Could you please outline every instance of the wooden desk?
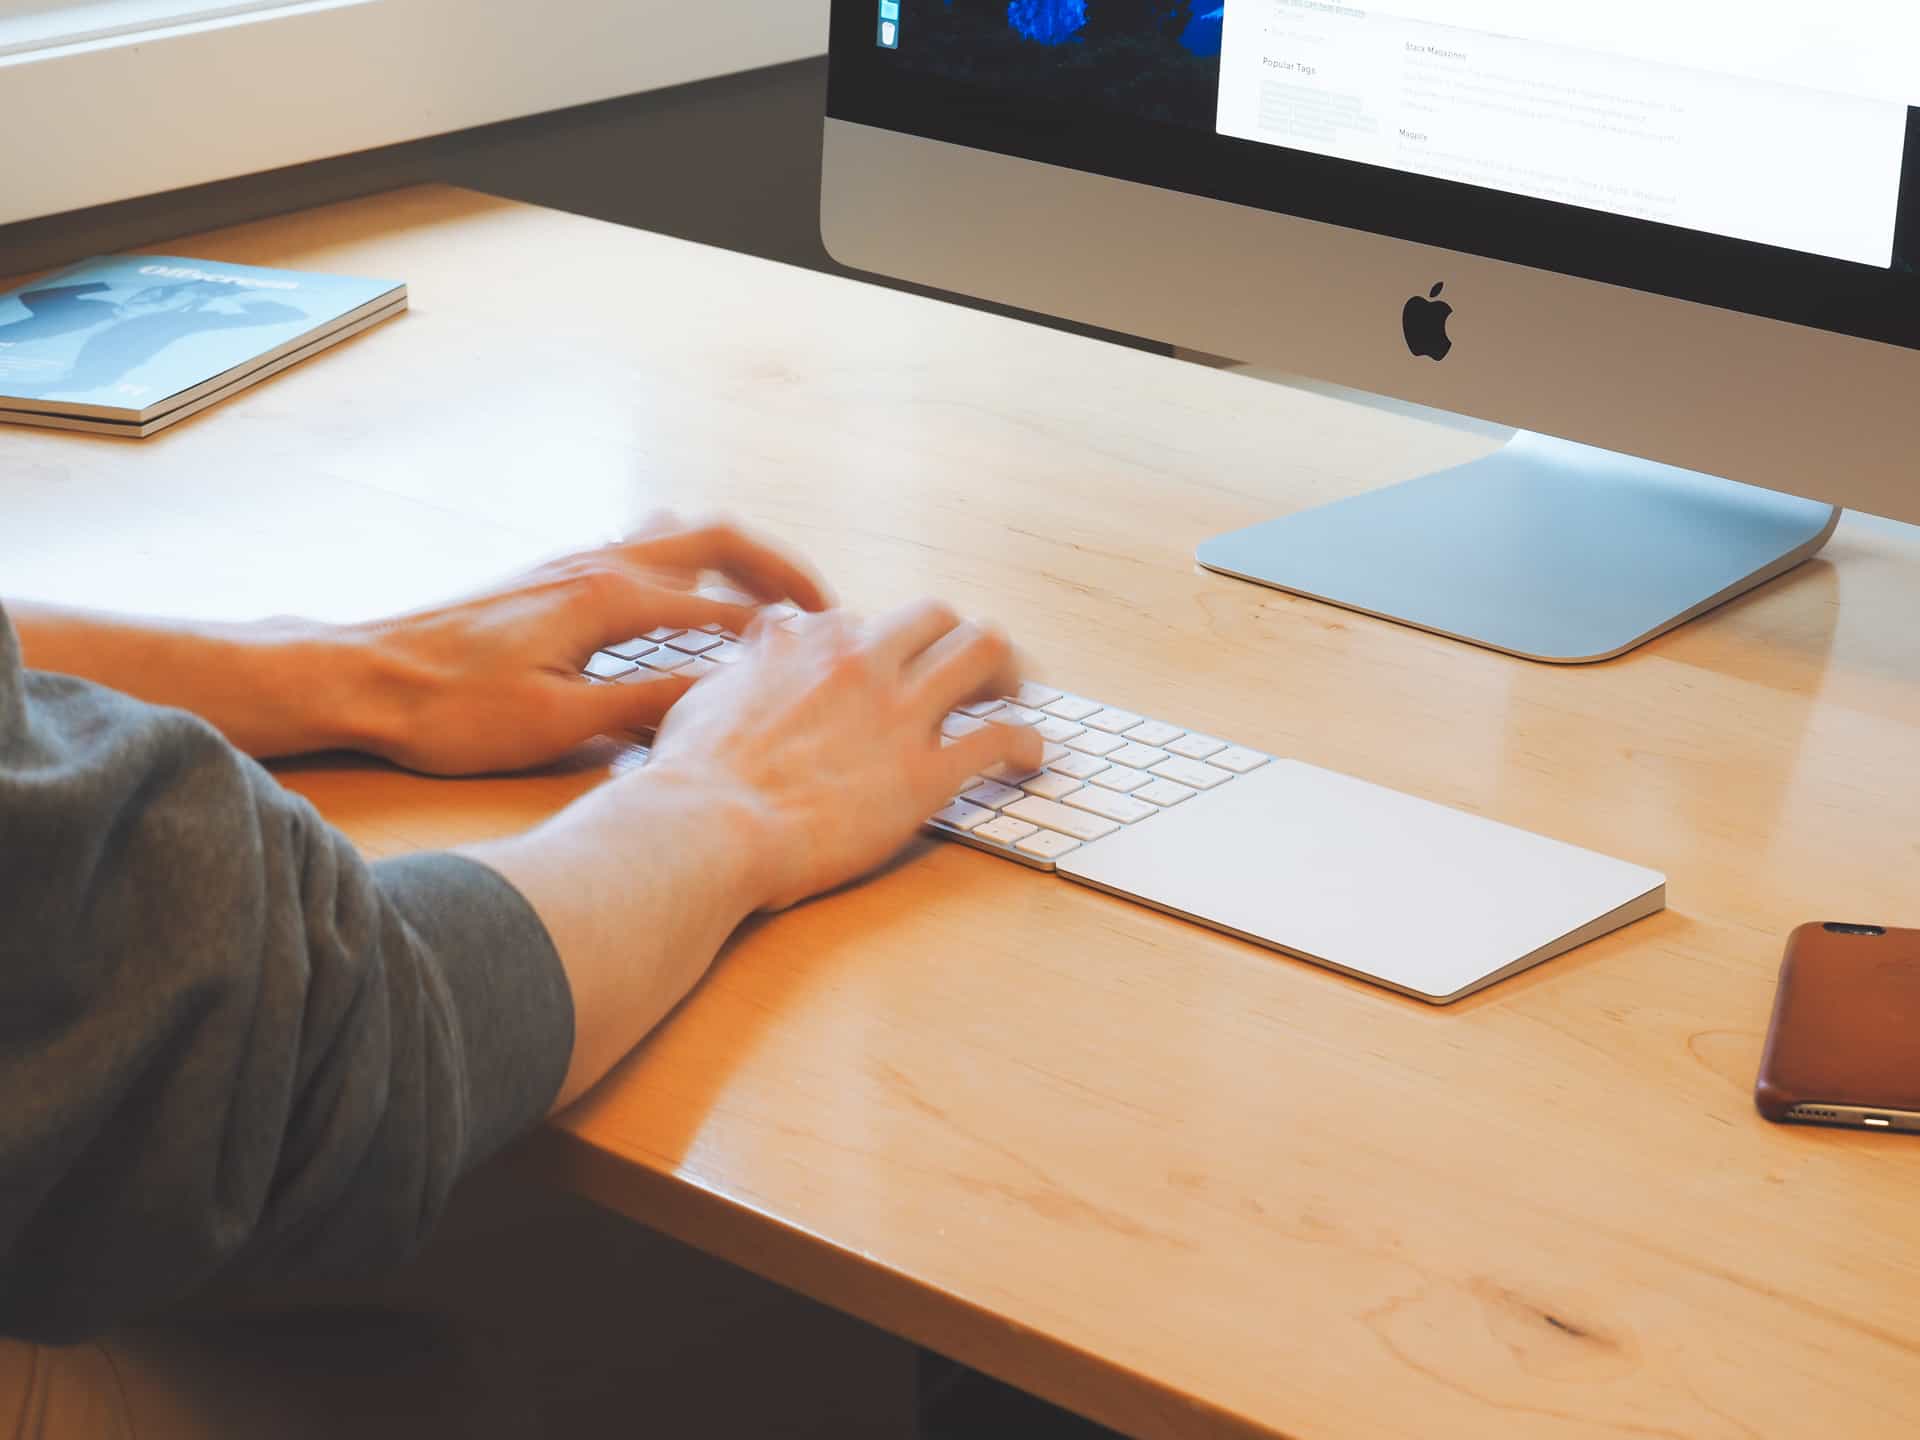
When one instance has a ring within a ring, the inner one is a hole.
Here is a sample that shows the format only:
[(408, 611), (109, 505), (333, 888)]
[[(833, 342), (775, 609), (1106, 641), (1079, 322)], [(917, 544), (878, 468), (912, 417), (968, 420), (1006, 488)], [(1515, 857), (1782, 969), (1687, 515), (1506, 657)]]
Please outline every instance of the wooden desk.
[[(408, 278), (415, 313), (146, 444), (0, 431), (0, 591), (167, 611), (360, 615), (412, 603), (629, 524), (657, 505), (736, 510), (812, 553), (858, 608), (934, 591), (1013, 624), (1046, 675), (1096, 695), (1656, 866), (1671, 874), (1672, 911), (1441, 1012), (964, 849), (924, 843), (874, 882), (749, 928), (664, 1031), (535, 1147), (553, 1176), (638, 1219), (1142, 1436), (1911, 1437), (1920, 1427), (1920, 1143), (1765, 1125), (1749, 1100), (1783, 935), (1798, 921), (1832, 916), (1920, 924), (1920, 549), (1911, 530), (1849, 520), (1822, 561), (1618, 663), (1577, 671), (1534, 666), (1198, 572), (1190, 553), (1200, 537), (1489, 448), (1481, 437), (871, 288), (453, 191), (424, 189), (175, 244), (187, 254)], [(440, 784), (343, 761), (289, 767), (286, 778), (375, 853), (475, 838), (533, 821), (598, 778), (603, 757), (564, 775)]]

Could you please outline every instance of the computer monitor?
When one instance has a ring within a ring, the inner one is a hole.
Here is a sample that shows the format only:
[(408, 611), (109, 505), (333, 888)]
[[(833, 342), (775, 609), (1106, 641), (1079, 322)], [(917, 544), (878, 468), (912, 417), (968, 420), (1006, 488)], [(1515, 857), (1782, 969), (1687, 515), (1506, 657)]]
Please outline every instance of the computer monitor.
[(845, 264), (1510, 426), (1522, 433), (1495, 457), (1198, 544), (1207, 566), (1543, 661), (1611, 657), (1801, 562), (1827, 541), (1843, 505), (1920, 522), (1920, 3), (1896, 0), (1610, 0), (1605, 6), (1508, 0), (834, 0), (822, 215), (827, 248)]

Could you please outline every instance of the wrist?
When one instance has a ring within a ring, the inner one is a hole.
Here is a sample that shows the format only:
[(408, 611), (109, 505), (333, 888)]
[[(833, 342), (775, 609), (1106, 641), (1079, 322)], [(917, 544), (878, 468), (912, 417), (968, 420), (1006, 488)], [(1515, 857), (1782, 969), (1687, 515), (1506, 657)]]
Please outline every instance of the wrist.
[(394, 644), (390, 632), (378, 625), (312, 625), (296, 646), (326, 679), (322, 711), (333, 738), (327, 748), (352, 750), (391, 760), (413, 735), (416, 717), (433, 681)]
[(618, 786), (644, 786), (654, 802), (672, 811), (681, 828), (676, 834), (710, 836), (713, 850), (708, 860), (716, 889), (739, 919), (781, 903), (778, 862), (781, 853), (776, 819), (763, 799), (748, 786), (709, 767), (695, 766), (678, 759), (654, 762), (596, 793), (616, 804)]
[(343, 749), (383, 755), (396, 727), (394, 667), (374, 638), (354, 627), (290, 618), (277, 618), (237, 627), (230, 639), (254, 658), (235, 670), (260, 677), (254, 691), (262, 697), (280, 697), (282, 714), (261, 717), (264, 730), (275, 738), (264, 753), (284, 755)]

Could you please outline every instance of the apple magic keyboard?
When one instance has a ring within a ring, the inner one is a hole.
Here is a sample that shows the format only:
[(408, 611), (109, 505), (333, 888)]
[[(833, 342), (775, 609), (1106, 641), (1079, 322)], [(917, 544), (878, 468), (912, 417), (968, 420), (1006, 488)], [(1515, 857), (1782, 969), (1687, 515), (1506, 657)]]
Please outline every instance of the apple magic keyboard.
[[(932, 833), (1432, 1003), (1448, 1003), (1665, 908), (1665, 878), (1652, 870), (1050, 686), (1028, 682), (1017, 692), (950, 713), (942, 728), (949, 740), (989, 723), (1030, 726), (1045, 743), (1042, 764), (1031, 771), (996, 769), (975, 777), (926, 823)], [(667, 671), (698, 677), (740, 660), (745, 646), (724, 628), (662, 629), (596, 653), (584, 669), (594, 679), (611, 684)]]

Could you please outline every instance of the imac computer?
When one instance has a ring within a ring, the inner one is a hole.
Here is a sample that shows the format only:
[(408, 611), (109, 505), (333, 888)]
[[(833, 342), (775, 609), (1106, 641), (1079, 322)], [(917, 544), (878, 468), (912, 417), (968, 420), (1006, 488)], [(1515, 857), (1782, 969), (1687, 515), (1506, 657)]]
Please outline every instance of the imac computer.
[(1898, 0), (1611, 0), (1603, 5), (1497, 0), (834, 0), (822, 212), (827, 248), (844, 264), (1513, 427), (1517, 436), (1496, 456), (1220, 537), (1195, 536), (1200, 563), (1217, 570), (1542, 661), (1578, 662), (1613, 657), (1794, 566), (1823, 546), (1844, 506), (1920, 522), (1920, 3)]

